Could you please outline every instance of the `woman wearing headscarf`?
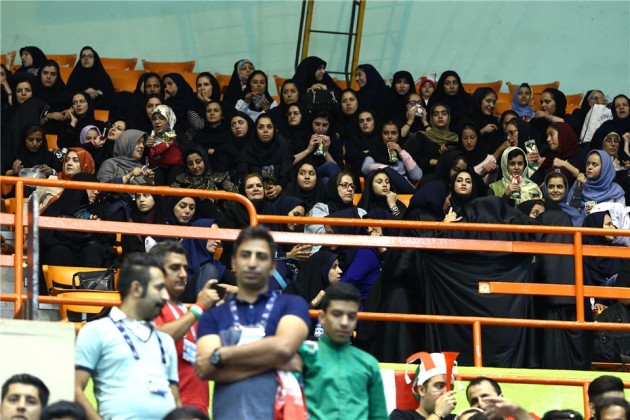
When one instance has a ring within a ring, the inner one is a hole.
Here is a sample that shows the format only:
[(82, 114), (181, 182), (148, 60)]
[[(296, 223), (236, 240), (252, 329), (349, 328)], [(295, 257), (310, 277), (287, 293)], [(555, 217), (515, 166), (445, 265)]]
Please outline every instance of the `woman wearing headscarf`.
[(305, 202), (307, 213), (316, 203), (324, 201), (326, 192), (326, 185), (318, 175), (315, 165), (308, 160), (303, 160), (295, 169), (294, 174), (284, 194), (295, 197)]
[(216, 149), (213, 155), (213, 168), (218, 171), (227, 172), (231, 179), (237, 184), (240, 179), (237, 169), (240, 156), (246, 145), (252, 143), (256, 135), (256, 129), (254, 123), (248, 115), (242, 112), (237, 111), (229, 120), (228, 125), (230, 130), (228, 140)]
[(236, 102), (235, 109), (244, 112), (254, 120), (256, 120), (261, 115), (276, 107), (277, 104), (268, 91), (268, 77), (263, 71), (257, 70), (250, 74), (246, 87), (241, 98)]
[(448, 151), (456, 148), (458, 140), (458, 135), (449, 129), (449, 123), (451, 120), (449, 108), (445, 104), (439, 103), (434, 103), (430, 110), (429, 122), (430, 126), (426, 131), (418, 132), (404, 144), (404, 148), (418, 164), (422, 170), (423, 175), (430, 174), (434, 172), (440, 156)]
[(591, 142), (591, 150), (600, 149), (604, 150), (610, 157), (613, 163), (613, 167), (616, 171), (615, 182), (623, 188), (626, 198), (626, 203), (630, 204), (630, 157), (627, 152), (630, 152), (630, 134), (619, 133), (614, 131), (611, 131), (605, 135), (600, 144), (599, 139), (595, 142)]
[(58, 139), (58, 145), (60, 148), (78, 146), (80, 145), (80, 134), (82, 129), (88, 125), (92, 125), (103, 128), (104, 123), (95, 119), (94, 114), (94, 108), (92, 99), (88, 93), (84, 91), (77, 91), (72, 96), (72, 106), (68, 115), (69, 119), (65, 120), (60, 129)]
[(271, 118), (265, 114), (261, 114), (258, 118), (255, 125), (256, 133), (253, 141), (245, 145), (241, 155), (237, 166), (237, 170), (241, 176), (250, 173), (257, 173), (261, 174), (265, 183), (265, 193), (267, 197), (272, 200), (276, 198), (286, 187), (290, 178), (290, 171), (292, 164), (292, 157), (289, 150), (289, 147), (281, 136), (277, 135)]
[(79, 59), (68, 79), (67, 87), (71, 91), (84, 91), (90, 96), (94, 103), (94, 108), (109, 110), (112, 104), (114, 96), (114, 89), (112, 81), (102, 64), (98, 54), (92, 47), (86, 46), (81, 49)]
[(542, 193), (537, 184), (531, 181), (527, 174), (527, 169), (528, 165), (526, 156), (522, 149), (515, 147), (510, 147), (503, 152), (501, 159), (502, 178), (500, 180), (490, 184), (490, 188), (495, 196), (500, 197), (506, 197), (514, 201), (514, 205), (518, 206), (521, 202), (542, 197)]
[[(151, 124), (146, 115), (146, 103), (150, 95), (157, 95), (161, 95), (162, 89), (162, 78), (158, 73), (148, 72), (140, 75), (133, 93), (124, 91), (117, 92), (109, 116), (110, 120), (125, 120), (130, 128), (139, 129), (146, 132), (150, 131)], [(160, 104), (162, 101), (161, 96), (160, 97)]]
[(484, 185), (479, 185), (478, 178), (474, 176), (474, 172), (468, 169), (457, 172), (452, 179), (449, 201), (450, 207), (455, 213), (461, 214), (464, 207), (480, 196), (479, 191), (483, 191)]
[[(105, 268), (110, 266), (116, 254), (111, 245), (111, 238), (106, 234), (86, 232), (78, 232), (63, 230), (52, 230), (44, 229), (41, 234), (40, 245), (43, 264), (70, 266), (100, 267)], [(42, 216), (77, 218), (94, 220), (105, 219), (106, 209), (103, 203), (98, 200), (98, 191), (66, 188), (58, 198), (42, 211)], [(79, 173), (72, 177), (72, 181), (93, 182), (99, 182), (93, 174)]]
[[(197, 212), (198, 200), (196, 197), (188, 196), (174, 196), (166, 196), (162, 201), (163, 209), (163, 213), (165, 216), (165, 224), (175, 227), (184, 226), (191, 226), (193, 222), (197, 219)], [(145, 240), (145, 245), (147, 252), (158, 242), (170, 239), (180, 242), (183, 240), (183, 237), (172, 238), (172, 237), (167, 238), (148, 236)]]
[(484, 148), (481, 142), (481, 135), (476, 125), (472, 124), (464, 123), (459, 131), (459, 138), (458, 149), (466, 159), (469, 165), (473, 167), (476, 173), (481, 176), (485, 183), (489, 184), (496, 180), (496, 171), (498, 168), (496, 158)]
[(468, 114), (462, 119), (462, 123), (471, 122), (478, 127), (481, 135), (480, 140), (484, 149), (490, 154), (494, 154), (504, 141), (497, 118), (494, 114), (496, 104), (497, 96), (493, 89), (486, 87), (482, 87), (475, 90), (471, 98)]
[(580, 173), (567, 195), (569, 205), (580, 210), (583, 219), (589, 214), (595, 204), (610, 202), (614, 202), (625, 205), (625, 194), (622, 188), (617, 184), (614, 181), (616, 175), (612, 161), (607, 153), (602, 150), (593, 150), (588, 154), (585, 173)]
[(388, 113), (387, 107), (392, 94), (390, 89), (385, 83), (383, 78), (373, 65), (369, 64), (361, 64), (356, 68), (355, 73), (356, 81), (360, 88), (357, 93), (359, 101), (362, 107), (366, 109), (371, 109), (375, 111), (377, 118), (382, 120), (386, 118)]
[[(237, 193), (238, 188), (230, 179), (226, 172), (215, 171), (210, 164), (207, 155), (202, 147), (198, 146), (194, 146), (185, 152), (183, 156), (186, 166), (185, 172), (177, 175), (175, 181), (171, 186), (180, 188), (199, 189), (209, 191), (225, 191)], [(198, 211), (199, 218), (217, 218), (219, 215), (219, 208), (213, 199), (205, 198), (201, 198)]]
[[(95, 171), (95, 164), (90, 154), (82, 148), (78, 147), (74, 148), (69, 148), (63, 158), (62, 171), (55, 175), (48, 176), (48, 179), (70, 180), (74, 179), (74, 176), (80, 173), (94, 175)], [(64, 188), (58, 187), (40, 186), (36, 188), (39, 196), (39, 206), (40, 212), (55, 201), (60, 195)], [(29, 206), (25, 202), (25, 209)]]
[(325, 289), (331, 284), (339, 281), (342, 273), (342, 271), (339, 267), (338, 255), (327, 249), (321, 249), (309, 258), (300, 269), (297, 280), (286, 287), (284, 293), (302, 296), (309, 303), (309, 307), (313, 309), (318, 308), (324, 295)]
[(193, 146), (198, 146), (204, 150), (210, 162), (214, 167), (214, 161), (215, 153), (224, 145), (230, 141), (230, 117), (225, 112), (223, 105), (220, 101), (213, 99), (205, 104), (203, 112), (203, 125), (201, 129), (197, 131), (191, 141), (188, 141), (188, 137), (184, 135), (184, 142), (182, 149), (186, 150)]
[[(129, 206), (129, 214), (122, 220), (133, 223), (160, 224), (166, 224), (166, 216), (164, 212), (163, 197), (157, 194), (139, 193), (135, 193), (133, 202)], [(122, 235), (121, 240), (122, 250), (125, 255), (131, 252), (146, 252), (145, 241), (148, 235)]]
[(269, 110), (268, 114), (272, 119), (277, 130), (286, 138), (292, 138), (286, 135), (290, 128), (290, 122), (289, 107), (292, 105), (300, 107), (300, 116), (302, 121), (305, 121), (307, 112), (306, 107), (303, 107), (300, 103), (301, 96), (297, 85), (293, 79), (287, 79), (282, 84), (280, 88), (280, 102), (277, 107)]
[(379, 169), (369, 173), (365, 180), (365, 188), (357, 206), (369, 212), (376, 209), (382, 209), (389, 213), (394, 218), (401, 220), (407, 209), (406, 205), (397, 198), (397, 194), (392, 188), (388, 172), (383, 169)]
[(326, 67), (327, 63), (321, 58), (314, 56), (304, 58), (297, 67), (294, 75), (292, 78), (298, 87), (299, 92), (302, 97), (309, 91), (318, 90), (327, 90), (333, 92), (338, 101), (340, 90), (336, 85), (334, 81), (326, 71)]
[(185, 171), (180, 144), (182, 135), (175, 130), (177, 118), (174, 111), (168, 105), (159, 105), (154, 108), (151, 120), (152, 120), (153, 129), (146, 143), (148, 150), (148, 163), (153, 169), (155, 176), (154, 181), (155, 185), (171, 185), (175, 180), (176, 176)]
[(216, 78), (208, 72), (201, 72), (196, 79), (196, 87), (197, 91), (186, 114), (187, 118), (187, 125), (185, 137), (188, 142), (191, 142), (199, 132), (203, 130), (207, 123), (207, 107), (210, 102), (218, 103), (221, 98), (221, 91), (220, 86)]
[(38, 70), (35, 86), (35, 94), (46, 103), (49, 107), (44, 118), (45, 122), (44, 127), (48, 133), (57, 135), (62, 125), (60, 121), (64, 121), (68, 117), (65, 112), (71, 105), (72, 100), (71, 95), (60, 75), (60, 68), (56, 61), (52, 60), (46, 60)]
[(439, 221), (443, 221), (446, 213), (450, 205), (447, 199), (450, 188), (449, 184), (439, 179), (435, 179), (422, 184), (414, 194), (410, 200), (408, 208), (404, 215), (404, 220), (416, 220)]
[(193, 103), (195, 96), (193, 90), (185, 79), (178, 73), (168, 73), (163, 76), (162, 80), (163, 84), (162, 92), (165, 100), (164, 104), (170, 107), (173, 111), (176, 117), (177, 127), (170, 127), (183, 133), (186, 129), (185, 124), (187, 120), (187, 113)]
[(518, 87), (514, 92), (513, 97), (511, 104), (511, 109), (518, 114), (519, 118), (525, 121), (528, 121), (535, 117), (536, 113), (531, 106), (533, 97), (533, 93), (531, 88), (528, 83), (521, 83)]
[(605, 121), (597, 130), (594, 134), (591, 143), (595, 142), (598, 143), (603, 140), (606, 135), (612, 131), (618, 133), (623, 136), (624, 133), (630, 132), (630, 98), (623, 94), (615, 96), (612, 102), (612, 120)]
[[(294, 157), (294, 165), (300, 163), (295, 161), (295, 157), (307, 149), (312, 135), (312, 122), (311, 115), (305, 107), (297, 102), (288, 106), (286, 114), (284, 116), (284, 122), (279, 125), (278, 132), (289, 144), (291, 153)], [(278, 107), (271, 111), (277, 110), (281, 107)], [(274, 119), (274, 127), (277, 126)], [(315, 156), (309, 156), (312, 158)]]
[(551, 125), (546, 129), (548, 149), (547, 155), (543, 158), (538, 160), (539, 166), (538, 170), (531, 176), (532, 181), (540, 184), (548, 174), (552, 172), (557, 168), (564, 174), (572, 185), (575, 178), (582, 172), (584, 172), (586, 157), (585, 153), (579, 146), (577, 136), (574, 131), (567, 123), (559, 122)]
[(388, 119), (392, 119), (402, 125), (407, 119), (406, 115), (407, 113), (407, 100), (410, 94), (417, 94), (413, 76), (405, 70), (395, 72), (392, 79), (390, 100), (392, 104), (388, 107), (389, 111), (387, 117)]
[(546, 215), (544, 224), (554, 225), (558, 220), (559, 225), (574, 226), (581, 226), (583, 219), (579, 210), (570, 206), (567, 202), (567, 194), (569, 190), (569, 185), (566, 177), (559, 169), (548, 174), (543, 183), (543, 194), (545, 201), (545, 212), (560, 211), (566, 214), (569, 218), (570, 225), (560, 219), (565, 216), (559, 216), (552, 218)]
[[(187, 263), (188, 281), (180, 300), (185, 303), (195, 303), (199, 292), (204, 288), (208, 280), (215, 279), (221, 284), (236, 285), (236, 278), (233, 273), (229, 270), (219, 261), (215, 259), (215, 253), (218, 247), (221, 246), (221, 241), (210, 239), (203, 239), (183, 238), (182, 245), (186, 251)], [(191, 226), (196, 227), (210, 228), (214, 229), (218, 227), (214, 219), (203, 218), (193, 222)]]
[[(378, 120), (374, 111), (366, 109), (357, 110), (357, 118), (353, 119), (355, 126), (355, 130), (348, 130), (345, 132), (350, 134), (346, 139), (345, 150), (345, 160), (349, 165), (353, 176), (357, 179), (362, 176), (361, 170), (364, 161), (371, 149), (380, 139), (380, 133), (378, 129)], [(361, 192), (359, 184), (357, 192)]]
[(536, 116), (529, 123), (539, 132), (545, 132), (550, 125), (557, 123), (567, 123), (576, 135), (579, 133), (577, 119), (566, 113), (567, 101), (565, 94), (559, 90), (554, 88), (546, 88), (540, 96), (540, 109), (536, 112)]
[(113, 157), (104, 161), (99, 170), (97, 176), (100, 182), (131, 184), (153, 184), (153, 171), (145, 167), (141, 161), (144, 151), (144, 143), (146, 140), (147, 134), (139, 130), (132, 129), (125, 130), (115, 144), (114, 148)]
[[(584, 284), (596, 286), (605, 286), (607, 282), (613, 275), (618, 273), (625, 261), (623, 258), (583, 256), (584, 280)], [(615, 229), (612, 223), (612, 219), (610, 215), (606, 210), (589, 214), (585, 219), (582, 227), (605, 229)], [(611, 245), (615, 236), (583, 235), (583, 245)]]
[(602, 105), (607, 105), (607, 100), (603, 92), (600, 90), (593, 89), (595, 90), (588, 90), (584, 96), (581, 103), (579, 108), (573, 111), (572, 115), (576, 120), (578, 130), (577, 133), (581, 133), (586, 118), (589, 112), (595, 104)]
[(389, 120), (384, 123), (381, 129), (381, 139), (372, 146), (362, 165), (362, 173), (366, 176), (372, 171), (378, 169), (383, 169), (388, 173), (390, 181), (398, 192), (412, 195), (415, 190), (413, 183), (418, 182), (422, 177), (422, 171), (407, 151), (402, 149), (398, 142), (400, 134), (398, 126), (393, 121)]
[(455, 131), (459, 127), (461, 120), (469, 110), (470, 102), (470, 96), (465, 90), (460, 77), (455, 71), (449, 70), (442, 73), (437, 83), (437, 88), (431, 97), (428, 104), (428, 109), (432, 109), (437, 104), (445, 104), (450, 111), (450, 118), (449, 127), (451, 131)]
[(15, 159), (9, 168), (2, 168), (2, 174), (9, 176), (19, 176), (21, 169), (39, 167), (41, 172), (47, 176), (53, 175), (55, 171), (60, 170), (61, 165), (52, 152), (48, 150), (45, 132), (41, 125), (37, 124), (33, 124), (26, 127), (23, 133), (23, 141), (20, 145), (19, 149), (15, 151)]
[(245, 87), (246, 89), (248, 78), (255, 69), (253, 62), (247, 59), (241, 59), (234, 64), (234, 69), (231, 78), (223, 96), (223, 101), (226, 105), (226, 107), (234, 107), (239, 99), (243, 98)]
[(27, 72), (34, 76), (36, 75), (39, 69), (47, 59), (46, 55), (45, 55), (41, 49), (35, 46), (27, 46), (20, 49), (19, 52), (22, 62), (22, 66), (16, 70), (16, 73)]

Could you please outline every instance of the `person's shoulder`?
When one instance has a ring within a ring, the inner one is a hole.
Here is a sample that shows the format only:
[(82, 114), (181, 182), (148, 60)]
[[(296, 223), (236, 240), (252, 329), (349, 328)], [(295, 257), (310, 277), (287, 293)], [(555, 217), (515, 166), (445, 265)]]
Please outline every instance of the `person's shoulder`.
[(380, 369), (378, 360), (374, 356), (367, 352), (354, 346), (355, 345), (351, 345), (350, 347), (350, 351), (352, 355), (362, 359), (366, 364), (376, 366), (377, 369)]
[(395, 409), (390, 413), (389, 418), (391, 420), (424, 420), (425, 418), (419, 414), (414, 410), (405, 410)]
[(286, 307), (293, 307), (297, 308), (306, 307), (308, 310), (308, 305), (304, 298), (298, 295), (283, 294), (278, 296), (278, 301), (282, 303)]

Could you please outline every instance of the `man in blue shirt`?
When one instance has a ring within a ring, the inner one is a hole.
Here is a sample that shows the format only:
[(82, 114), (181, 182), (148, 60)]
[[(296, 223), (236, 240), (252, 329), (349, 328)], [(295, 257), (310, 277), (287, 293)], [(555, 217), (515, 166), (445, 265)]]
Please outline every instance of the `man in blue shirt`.
[(235, 243), (232, 264), (237, 279), (238, 293), (223, 304), (205, 311), (199, 322), (195, 371), (200, 378), (214, 380), (213, 419), (272, 419), (277, 387), (276, 370), (301, 370), (301, 360), (296, 354), (298, 347), (307, 336), (309, 327), (308, 308), (306, 301), (299, 296), (279, 295), (269, 290), (268, 281), (275, 267), (274, 257), (276, 245), (267, 229), (262, 227), (248, 227), (240, 233)]

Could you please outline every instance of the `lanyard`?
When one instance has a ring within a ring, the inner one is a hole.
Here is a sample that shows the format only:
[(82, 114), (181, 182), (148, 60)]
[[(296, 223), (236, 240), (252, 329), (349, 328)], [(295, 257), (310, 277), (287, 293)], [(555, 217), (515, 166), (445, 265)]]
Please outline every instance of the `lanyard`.
[[(261, 317), (261, 320), (258, 324), (264, 328), (265, 328), (271, 312), (277, 298), (277, 295), (274, 291), (266, 304), (264, 311)], [(235, 328), (239, 328), (242, 326), (237, 311), (236, 302), (235, 304), (236, 299), (235, 297), (229, 301), (229, 307), (233, 317), (233, 324)]]
[[(174, 317), (177, 321), (180, 317), (180, 311), (185, 314), (185, 312), (180, 305), (177, 305), (174, 309), (173, 306), (170, 302), (167, 302), (166, 304)], [(191, 334), (192, 340), (190, 341), (196, 342), (197, 336), (195, 327), (196, 323), (196, 321), (190, 329), (189, 328), (189, 333)]]
[[(123, 336), (133, 355), (135, 360), (140, 360), (140, 357), (131, 339), (127, 333), (125, 328), (121, 320), (115, 321), (110, 315), (109, 317), (116, 326)], [(166, 365), (166, 358), (164, 349), (162, 345), (162, 342), (158, 334), (156, 332), (156, 336), (159, 344), (161, 354), (161, 358), (162, 364)], [(151, 327), (152, 332), (153, 334), (153, 330)]]

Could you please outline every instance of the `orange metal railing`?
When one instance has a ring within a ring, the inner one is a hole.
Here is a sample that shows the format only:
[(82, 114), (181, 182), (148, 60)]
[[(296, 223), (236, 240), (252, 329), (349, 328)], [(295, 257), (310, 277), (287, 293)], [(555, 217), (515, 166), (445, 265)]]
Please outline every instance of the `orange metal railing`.
[[(453, 239), (414, 237), (370, 237), (369, 241), (357, 236), (282, 232), (273, 232), (274, 239), (280, 243), (307, 243), (321, 245), (346, 245), (362, 247), (409, 248), (416, 249), (506, 252), (541, 254), (572, 255), (575, 259), (575, 286), (502, 283), (480, 283), (480, 290), (486, 293), (507, 293), (534, 294), (554, 296), (576, 296), (577, 320), (573, 322), (526, 319), (420, 315), (381, 313), (360, 313), (360, 319), (379, 321), (461, 324), (471, 325), (473, 332), (473, 350), (475, 367), (482, 367), (481, 326), (506, 326), (556, 328), (630, 330), (630, 325), (608, 323), (604, 326), (584, 321), (584, 296), (615, 298), (630, 298), (630, 289), (625, 289), (583, 286), (582, 256), (592, 256), (630, 258), (630, 250), (624, 247), (586, 246), (582, 244), (582, 235), (605, 235), (611, 233), (602, 229), (544, 226), (403, 221), (397, 220), (367, 220), (327, 218), (326, 223), (332, 225), (351, 225), (392, 227), (408, 229), (467, 230), (530, 233), (560, 233), (574, 236), (574, 244), (552, 244), (532, 242)], [(273, 223), (321, 224), (321, 218), (258, 215), (252, 203), (240, 195), (226, 192), (97, 183), (68, 182), (38, 179), (26, 179), (11, 177), (0, 177), (0, 182), (16, 184), (16, 202), (22, 202), (24, 185), (61, 186), (67, 188), (96, 189), (100, 191), (139, 192), (167, 195), (184, 195), (237, 201), (246, 207), (250, 216), (250, 224)], [(40, 217), (40, 227), (45, 228), (98, 232), (123, 232), (133, 234), (156, 234), (160, 236), (234, 240), (240, 231), (232, 229), (214, 229), (72, 219), (62, 219), (50, 217)], [(16, 240), (15, 267), (15, 293), (0, 294), (0, 300), (14, 302), (16, 314), (25, 298), (22, 287), (23, 271), (23, 245), (21, 240)], [(17, 239), (23, 237), (24, 216), (22, 206), (18, 205), (15, 215), (0, 214), (0, 223), (14, 225)], [(74, 299), (41, 296), (39, 301), (49, 303), (79, 303)], [(630, 236), (630, 230), (617, 230), (614, 235)], [(112, 301), (93, 301), (96, 306), (112, 305)]]

